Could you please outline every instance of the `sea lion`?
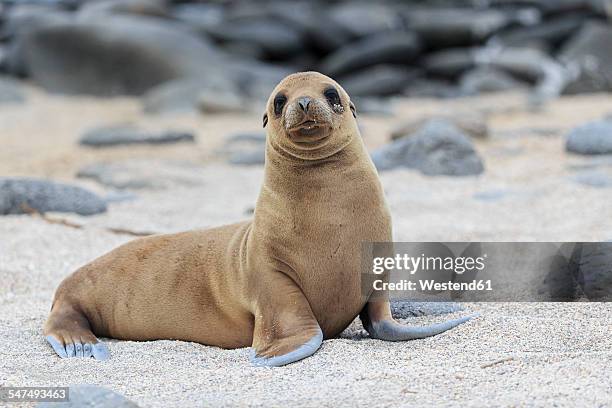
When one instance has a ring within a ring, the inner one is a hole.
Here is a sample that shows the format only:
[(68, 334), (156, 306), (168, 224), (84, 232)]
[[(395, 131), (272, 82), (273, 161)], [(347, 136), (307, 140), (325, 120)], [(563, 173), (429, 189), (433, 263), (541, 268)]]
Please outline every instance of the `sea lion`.
[(254, 365), (277, 366), (288, 364), (312, 355), (321, 345), (323, 339), (335, 337), (359, 315), (371, 337), (393, 341), (420, 338), (437, 334), (468, 320), (470, 316), (427, 327), (408, 327), (393, 321), (387, 299), (369, 299), (362, 294), (360, 279), (361, 245), (364, 241), (392, 241), (391, 219), (376, 170), (365, 148), (357, 126), (355, 108), (346, 92), (333, 80), (315, 71), (289, 75), (279, 83), (270, 96), (263, 119), (267, 132), (265, 173), (253, 220), (210, 229), (141, 238), (128, 243), (82, 267), (62, 282), (55, 295), (50, 315), (44, 327), (45, 337), (60, 357), (80, 356), (106, 360), (110, 353), (96, 336), (135, 340), (178, 339), (227, 348), (252, 347), (251, 360)]

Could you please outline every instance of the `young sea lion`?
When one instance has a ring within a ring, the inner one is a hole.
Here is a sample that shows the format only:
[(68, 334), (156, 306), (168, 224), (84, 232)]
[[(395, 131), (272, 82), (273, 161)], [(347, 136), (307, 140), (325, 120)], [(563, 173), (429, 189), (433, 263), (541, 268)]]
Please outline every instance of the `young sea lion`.
[(252, 347), (251, 362), (256, 365), (278, 366), (297, 361), (313, 354), (325, 339), (335, 337), (359, 315), (371, 337), (393, 341), (427, 337), (449, 329), (469, 319), (462, 318), (431, 326), (413, 328), (396, 323), (392, 318), (388, 301), (368, 299), (363, 295), (361, 285), (361, 242), (392, 241), (391, 219), (376, 171), (364, 146), (357, 127), (355, 109), (346, 92), (333, 80), (319, 73), (307, 72), (290, 75), (278, 84), (269, 99), (262, 124), (268, 128), (264, 179), (253, 220), (210, 229), (142, 238), (123, 245), (80, 269), (63, 281), (56, 293), (51, 313), (44, 327), (45, 337), (61, 357), (82, 356), (106, 359), (109, 351), (95, 336), (134, 340), (178, 339), (227, 348)]

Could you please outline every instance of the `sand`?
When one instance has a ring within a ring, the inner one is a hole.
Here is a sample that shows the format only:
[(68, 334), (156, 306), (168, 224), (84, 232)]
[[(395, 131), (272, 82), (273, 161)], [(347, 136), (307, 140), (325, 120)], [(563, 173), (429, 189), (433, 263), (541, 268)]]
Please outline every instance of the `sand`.
[[(216, 225), (248, 218), (257, 197), (262, 168), (229, 166), (214, 154), (226, 135), (241, 131), (259, 131), (259, 114), (202, 116), (194, 114), (156, 117), (143, 115), (135, 99), (105, 100), (48, 96), (31, 89), (27, 105), (0, 108), (0, 175), (47, 177), (83, 185), (105, 195), (109, 190), (93, 182), (74, 178), (81, 166), (103, 160), (178, 160), (203, 167), (201, 184), (136, 192), (136, 200), (113, 203), (106, 214), (91, 217), (51, 214), (82, 226), (78, 228), (47, 222), (35, 216), (0, 216), (0, 384), (17, 386), (99, 384), (119, 392), (144, 407), (191, 406), (478, 406), (612, 406), (612, 303), (494, 303), (464, 304), (465, 311), (442, 316), (429, 315), (405, 320), (409, 324), (424, 324), (479, 310), (481, 317), (434, 338), (395, 344), (369, 339), (357, 320), (337, 339), (327, 340), (315, 356), (284, 368), (250, 368), (246, 349), (226, 350), (180, 341), (131, 342), (108, 340), (112, 358), (106, 362), (78, 359), (60, 360), (42, 338), (41, 329), (57, 284), (77, 267), (134, 237), (110, 232), (109, 226), (141, 231), (170, 232)], [(394, 117), (362, 117), (360, 123), (369, 149), (383, 144), (391, 128), (406, 119), (428, 112), (488, 112), (492, 136), (475, 144), (486, 165), (485, 175), (465, 178), (427, 177), (410, 170), (395, 170), (381, 175), (393, 216), (396, 241), (568, 241), (612, 239), (612, 189), (586, 186), (573, 180), (580, 171), (595, 171), (610, 175), (611, 165), (597, 165), (595, 160), (566, 154), (563, 149), (563, 135), (573, 126), (612, 112), (612, 99), (605, 94), (561, 99), (539, 112), (526, 111), (523, 95), (499, 95), (455, 101), (397, 101)], [(92, 149), (77, 146), (79, 134), (94, 126), (129, 121), (150, 129), (169, 128), (193, 130), (199, 139), (197, 145)]]

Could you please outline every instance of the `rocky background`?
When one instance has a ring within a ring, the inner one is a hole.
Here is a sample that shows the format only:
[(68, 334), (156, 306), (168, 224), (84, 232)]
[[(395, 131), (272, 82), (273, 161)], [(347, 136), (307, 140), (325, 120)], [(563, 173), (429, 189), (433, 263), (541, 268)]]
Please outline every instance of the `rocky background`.
[(336, 78), (356, 98), (399, 96), (428, 97), (454, 97), (519, 88), (531, 89), (538, 101), (559, 95), (612, 90), (612, 63), (609, 46), (612, 41), (612, 28), (609, 23), (612, 3), (608, 0), (496, 0), (345, 2), (295, 1), (221, 1), (201, 2), (154, 0), (5, 0), (0, 7), (0, 71), (12, 76), (27, 79), (51, 92), (105, 96), (122, 95), (142, 95), (144, 108), (150, 113), (193, 108), (205, 111), (240, 111), (249, 99), (263, 100), (277, 81), (290, 71), (317, 70)]

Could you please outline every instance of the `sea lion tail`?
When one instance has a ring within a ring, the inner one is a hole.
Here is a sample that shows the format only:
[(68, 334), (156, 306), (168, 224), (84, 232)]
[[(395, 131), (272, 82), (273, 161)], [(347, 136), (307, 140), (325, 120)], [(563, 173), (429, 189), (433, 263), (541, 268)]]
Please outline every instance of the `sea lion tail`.
[(375, 322), (371, 322), (366, 329), (367, 329), (371, 337), (388, 341), (404, 341), (431, 337), (451, 329), (478, 316), (479, 312), (474, 314), (440, 323), (420, 327), (416, 326), (409, 326), (401, 324), (393, 320), (383, 320)]

